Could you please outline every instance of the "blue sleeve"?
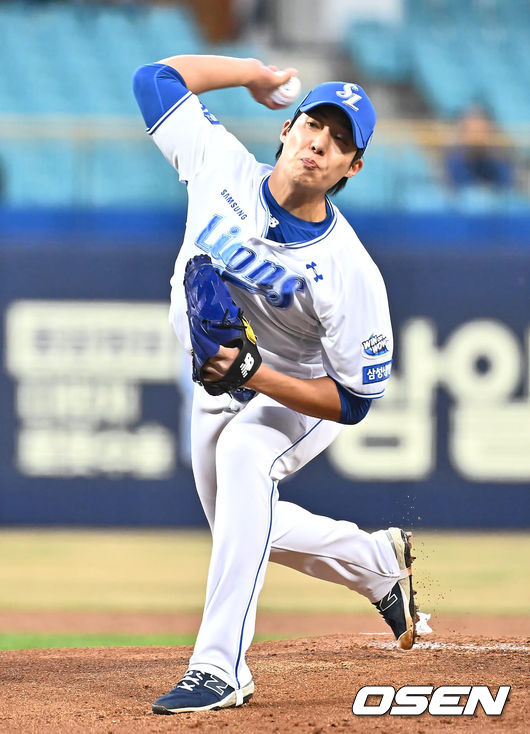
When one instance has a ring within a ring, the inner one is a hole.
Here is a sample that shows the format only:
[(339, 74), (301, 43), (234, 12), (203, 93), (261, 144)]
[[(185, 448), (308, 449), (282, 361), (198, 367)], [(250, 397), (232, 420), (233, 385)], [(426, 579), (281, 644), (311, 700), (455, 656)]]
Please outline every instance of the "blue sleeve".
[(154, 124), (180, 100), (189, 93), (183, 78), (174, 68), (163, 64), (150, 64), (140, 67), (135, 73), (133, 79), (133, 90), (145, 122), (148, 129), (152, 128)]
[(367, 414), (371, 406), (372, 400), (368, 398), (362, 398), (351, 393), (336, 381), (334, 380), (336, 386), (339, 394), (341, 405), (341, 414), (339, 422), (342, 424), (353, 425), (359, 423)]

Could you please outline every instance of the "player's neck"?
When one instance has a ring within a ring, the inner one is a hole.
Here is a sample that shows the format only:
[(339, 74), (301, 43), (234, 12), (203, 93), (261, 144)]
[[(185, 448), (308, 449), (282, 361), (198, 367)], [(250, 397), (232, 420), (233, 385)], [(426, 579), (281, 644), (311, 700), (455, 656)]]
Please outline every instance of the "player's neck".
[(309, 189), (291, 181), (280, 175), (275, 168), (268, 180), (268, 184), (270, 192), (277, 203), (291, 214), (303, 220), (311, 222), (320, 222), (324, 220), (327, 214), (325, 194), (320, 192)]

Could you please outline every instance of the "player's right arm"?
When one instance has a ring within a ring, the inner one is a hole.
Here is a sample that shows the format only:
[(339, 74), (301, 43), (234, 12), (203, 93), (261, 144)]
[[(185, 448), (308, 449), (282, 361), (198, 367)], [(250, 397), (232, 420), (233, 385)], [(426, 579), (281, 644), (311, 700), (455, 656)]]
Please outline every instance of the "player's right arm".
[(293, 69), (278, 73), (255, 59), (242, 59), (214, 56), (177, 56), (140, 67), (134, 75), (133, 86), (135, 95), (146, 124), (148, 133), (167, 159), (179, 172), (181, 181), (190, 182), (203, 168), (208, 161), (215, 169), (221, 170), (228, 163), (233, 169), (237, 159), (249, 158), (249, 154), (239, 141), (228, 133), (215, 117), (202, 106), (195, 93), (219, 88), (240, 85), (246, 86), (256, 99), (271, 107), (277, 106), (266, 102), (268, 94), (292, 75)]
[(182, 76), (188, 89), (197, 95), (211, 90), (242, 86), (247, 88), (256, 101), (272, 109), (277, 109), (281, 107), (270, 100), (270, 94), (278, 87), (287, 81), (296, 73), (296, 69), (289, 68), (279, 72), (274, 66), (267, 66), (257, 59), (251, 58), (237, 58), (221, 56), (180, 55), (162, 59), (159, 63), (172, 67)]

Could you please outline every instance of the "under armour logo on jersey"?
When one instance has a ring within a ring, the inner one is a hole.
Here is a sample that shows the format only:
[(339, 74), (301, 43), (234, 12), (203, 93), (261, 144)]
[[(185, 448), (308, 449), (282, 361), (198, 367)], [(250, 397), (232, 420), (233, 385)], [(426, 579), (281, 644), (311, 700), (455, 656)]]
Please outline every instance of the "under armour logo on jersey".
[(274, 228), (278, 226), (279, 224), (279, 220), (278, 220), (274, 217), (271, 215), (269, 215), (269, 226), (270, 228)]
[(245, 357), (244, 361), (241, 363), (240, 368), (242, 376), (246, 378), (250, 372), (253, 366), (255, 361), (253, 356), (249, 352)]
[(316, 270), (317, 266), (315, 262), (312, 261), (310, 264), (306, 264), (306, 269), (312, 269), (314, 273), (314, 279), (317, 283), (318, 281), (319, 280), (323, 280), (323, 275), (317, 273)]

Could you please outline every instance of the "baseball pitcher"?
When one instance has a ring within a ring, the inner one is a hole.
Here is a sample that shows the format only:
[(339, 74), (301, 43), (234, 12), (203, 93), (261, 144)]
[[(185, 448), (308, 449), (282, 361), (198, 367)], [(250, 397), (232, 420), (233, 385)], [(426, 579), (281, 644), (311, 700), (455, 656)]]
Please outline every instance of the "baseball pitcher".
[(382, 276), (352, 228), (329, 198), (361, 171), (377, 116), (367, 93), (357, 84), (341, 82), (322, 83), (309, 93), (279, 131), (280, 146), (274, 167), (258, 162), (196, 97), (207, 90), (244, 86), (256, 100), (272, 110), (281, 107), (274, 92), (297, 73), (294, 69), (277, 70), (254, 59), (205, 56), (175, 56), (137, 70), (133, 87), (150, 136), (187, 187), (189, 200), (186, 230), (172, 279), (170, 320), (180, 341), (192, 356), (195, 387), (191, 426), (193, 470), (197, 489), (213, 538), (204, 612), (188, 671), (171, 691), (154, 702), (153, 713), (166, 714), (239, 706), (250, 700), (255, 686), (245, 656), (254, 634), (257, 603), (269, 560), (344, 586), (370, 599), (390, 626), (401, 649), (411, 649), (416, 637), (411, 568), (411, 538), (398, 527), (367, 534), (352, 522), (315, 515), (280, 498), (278, 484), (328, 447), (344, 426), (364, 420), (373, 400), (381, 398), (391, 371), (393, 342), (386, 292)]

